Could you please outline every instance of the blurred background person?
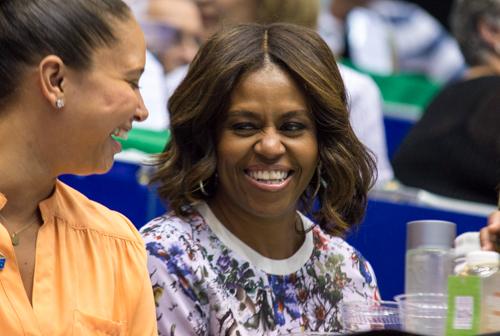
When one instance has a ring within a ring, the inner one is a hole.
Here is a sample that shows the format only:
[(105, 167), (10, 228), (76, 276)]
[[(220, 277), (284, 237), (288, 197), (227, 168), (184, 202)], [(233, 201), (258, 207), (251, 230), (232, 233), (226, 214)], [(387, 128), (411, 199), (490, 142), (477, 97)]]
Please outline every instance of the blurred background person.
[(133, 224), (124, 216), (90, 200), (58, 179), (61, 174), (88, 175), (110, 171), (115, 154), (122, 150), (117, 138), (124, 139), (134, 123), (145, 119), (148, 114), (137, 86), (145, 63), (145, 43), (143, 33), (128, 7), (121, 0), (5, 0), (0, 2), (0, 166), (0, 329), (1, 335), (157, 335), (154, 315), (154, 301), (146, 265), (144, 244)]
[(190, 63), (197, 52), (202, 41), (203, 33), (203, 29), (200, 12), (196, 4), (191, 0), (143, 0), (147, 3), (144, 15), (139, 19), (145, 34), (148, 49), (154, 54), (163, 66), (164, 70), (167, 74), (179, 67)]
[(169, 117), (167, 109), (167, 98), (166, 79), (162, 64), (157, 59), (150, 51), (146, 50), (146, 62), (144, 72), (139, 82), (139, 89), (145, 105), (149, 112), (149, 117), (138, 126), (141, 128), (157, 131), (165, 131), (169, 126)]
[(463, 79), (444, 88), (428, 107), (422, 118), (412, 129), (395, 154), (393, 162), (397, 178), (406, 185), (421, 188), (447, 197), (483, 203), (497, 204), (498, 195), (496, 188), (500, 181), (500, 0), (456, 0), (452, 11), (451, 22), (452, 29), (466, 60), (470, 67)]
[(169, 125), (169, 119), (167, 107), (167, 101), (186, 72), (186, 66), (191, 62), (203, 39), (203, 29), (200, 11), (193, 0), (128, 0), (144, 31), (148, 50), (145, 71), (140, 83), (142, 95), (150, 112), (150, 117), (140, 127), (156, 130), (166, 130)]
[[(255, 22), (265, 24), (276, 22), (286, 22), (316, 29), (320, 5), (319, 0), (289, 0), (285, 1), (265, 0), (197, 0), (201, 10), (206, 32), (212, 32), (226, 26), (231, 26), (242, 23)], [(388, 157), (382, 111), (382, 100), (380, 91), (373, 80), (366, 75), (339, 64), (339, 68), (347, 89), (351, 124), (358, 138), (372, 151), (376, 158), (378, 175), (377, 186), (382, 187), (394, 178), (393, 171)]]
[(201, 9), (204, 26), (207, 33), (213, 33), (225, 26), (251, 22), (267, 23), (278, 22), (287, 22), (307, 27), (316, 27), (318, 12), (319, 14), (319, 0), (305, 1), (297, 1), (293, 0), (289, 1), (257, 0), (196, 0)]
[(401, 0), (326, 0), (319, 22), (319, 30), (322, 36), (337, 54), (348, 58), (357, 66), (365, 70), (388, 75), (395, 72), (408, 72), (422, 74), (439, 83), (446, 83), (460, 77), (465, 69), (465, 63), (456, 42), (436, 19), (417, 5)]
[[(353, 300), (367, 301), (378, 298), (377, 284), (370, 264), (340, 237), (363, 218), (369, 189), (374, 180), (374, 161), (354, 133), (349, 122), (346, 92), (331, 50), (313, 30), (294, 25), (282, 24), (264, 25), (248, 24), (217, 32), (200, 50), (170, 101), (172, 139), (156, 161), (158, 169), (155, 179), (160, 196), (168, 203), (172, 211), (153, 220), (141, 229), (148, 250), (151, 279), (156, 296), (158, 325), (161, 335), (275, 335), (305, 331), (341, 331), (342, 324), (339, 312), (341, 303)], [(316, 198), (321, 206), (313, 214), (309, 212)], [(306, 212), (314, 217), (314, 222), (306, 217)]]

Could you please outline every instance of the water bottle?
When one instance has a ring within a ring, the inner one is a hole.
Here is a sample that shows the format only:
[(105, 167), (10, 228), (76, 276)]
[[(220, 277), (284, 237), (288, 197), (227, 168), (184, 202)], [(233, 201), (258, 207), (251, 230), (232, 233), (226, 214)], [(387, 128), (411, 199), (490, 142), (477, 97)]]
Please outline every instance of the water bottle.
[(447, 279), (449, 275), (453, 274), (453, 264), (454, 258), (453, 245), (456, 234), (456, 224), (451, 222), (436, 220), (421, 220), (407, 223), (407, 246), (405, 270), (405, 293), (447, 293)]
[(465, 266), (458, 276), (449, 277), (449, 290), (448, 297), (451, 304), (449, 313), (447, 335), (466, 335), (493, 334), (497, 335), (500, 330), (500, 274), (499, 270), (500, 266), (500, 256), (497, 252), (477, 250), (466, 254), (465, 261)]
[(481, 251), (479, 232), (466, 232), (456, 237), (454, 246), (455, 246), (454, 253), (455, 251), (454, 268), (454, 275), (460, 275), (465, 272), (466, 260), (466, 255), (470, 252), (477, 251)]

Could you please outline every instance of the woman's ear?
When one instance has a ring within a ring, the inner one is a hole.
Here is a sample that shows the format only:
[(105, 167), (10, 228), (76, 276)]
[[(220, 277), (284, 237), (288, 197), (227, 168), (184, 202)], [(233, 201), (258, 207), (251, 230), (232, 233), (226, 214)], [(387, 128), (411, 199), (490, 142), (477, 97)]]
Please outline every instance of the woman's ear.
[(54, 55), (49, 55), (42, 59), (39, 64), (39, 76), (42, 93), (51, 105), (58, 109), (64, 108), (64, 84), (66, 72), (66, 67), (62, 59)]

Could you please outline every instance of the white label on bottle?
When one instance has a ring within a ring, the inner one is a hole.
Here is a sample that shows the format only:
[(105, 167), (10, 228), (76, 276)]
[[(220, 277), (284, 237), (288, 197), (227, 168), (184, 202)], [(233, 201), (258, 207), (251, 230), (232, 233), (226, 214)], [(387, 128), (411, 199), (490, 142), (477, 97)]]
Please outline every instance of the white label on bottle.
[(468, 330), (472, 329), (473, 316), (474, 310), (474, 298), (470, 296), (455, 296), (455, 313), (453, 321), (453, 325), (454, 329), (463, 330)]

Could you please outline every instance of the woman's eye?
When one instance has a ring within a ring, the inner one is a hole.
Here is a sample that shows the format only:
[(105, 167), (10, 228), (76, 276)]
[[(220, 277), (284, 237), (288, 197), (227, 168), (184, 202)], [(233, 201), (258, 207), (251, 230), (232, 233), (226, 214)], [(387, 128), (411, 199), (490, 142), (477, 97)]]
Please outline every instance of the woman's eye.
[(280, 127), (281, 131), (286, 132), (299, 132), (305, 129), (307, 127), (303, 124), (298, 122), (289, 122), (285, 123)]
[(140, 87), (138, 81), (129, 81), (129, 85), (135, 90), (139, 89)]
[(231, 126), (231, 129), (235, 132), (239, 134), (249, 134), (254, 132), (257, 131), (258, 127), (252, 123), (247, 122), (244, 122), (240, 123), (236, 123)]

